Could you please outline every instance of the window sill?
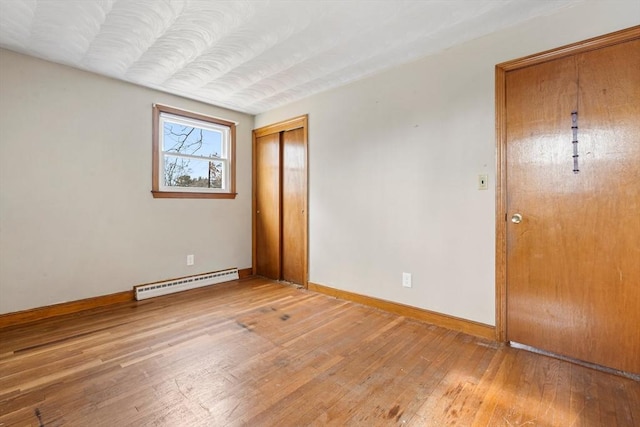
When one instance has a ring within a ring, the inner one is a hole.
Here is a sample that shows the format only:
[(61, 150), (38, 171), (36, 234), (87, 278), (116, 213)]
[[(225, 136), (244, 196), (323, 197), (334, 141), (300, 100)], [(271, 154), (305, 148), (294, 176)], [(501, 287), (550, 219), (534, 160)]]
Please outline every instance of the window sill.
[(200, 199), (235, 199), (238, 193), (211, 193), (189, 192), (179, 192), (157, 191), (151, 191), (154, 198), (161, 198)]

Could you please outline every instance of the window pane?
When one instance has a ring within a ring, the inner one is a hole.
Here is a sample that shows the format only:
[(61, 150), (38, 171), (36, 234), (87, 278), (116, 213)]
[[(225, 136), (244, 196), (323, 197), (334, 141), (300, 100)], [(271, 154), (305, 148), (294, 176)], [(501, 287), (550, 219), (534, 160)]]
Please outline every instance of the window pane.
[(168, 155), (164, 157), (164, 185), (168, 187), (210, 188), (219, 189), (223, 189), (224, 162), (218, 161), (210, 161), (195, 159), (177, 157)]
[(222, 154), (222, 144), (223, 136), (221, 132), (213, 130), (187, 126), (183, 124), (175, 123), (164, 120), (163, 151), (207, 157), (215, 156), (219, 158)]

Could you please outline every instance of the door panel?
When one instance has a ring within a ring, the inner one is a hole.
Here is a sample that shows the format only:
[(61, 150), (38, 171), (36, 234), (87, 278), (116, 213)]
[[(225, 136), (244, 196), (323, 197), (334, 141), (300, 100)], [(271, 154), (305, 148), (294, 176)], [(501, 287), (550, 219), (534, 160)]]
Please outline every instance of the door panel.
[[(508, 72), (506, 79), (507, 151), (507, 217), (519, 212), (523, 218), (519, 224), (507, 222), (507, 339), (575, 358), (635, 373), (640, 372), (640, 335), (636, 332), (640, 319), (640, 184), (640, 109), (640, 65), (638, 40)], [(573, 172), (572, 111), (578, 111), (578, 173)]]
[(597, 358), (595, 362), (640, 374), (640, 39), (602, 49), (591, 51), (578, 56), (580, 87), (578, 110), (584, 112), (580, 121), (579, 140), (586, 145), (580, 152), (588, 178), (585, 182), (585, 200), (583, 232), (588, 250), (581, 252), (577, 263), (583, 267), (590, 286), (584, 290), (586, 322), (597, 335), (609, 338), (593, 340), (589, 352)]
[[(568, 295), (563, 287), (558, 287), (558, 281), (571, 282), (568, 275), (566, 251), (573, 251), (575, 247), (565, 240), (568, 219), (562, 215), (561, 202), (566, 193), (571, 194), (580, 183), (572, 171), (571, 114), (577, 107), (577, 73), (574, 58), (568, 58), (510, 72), (507, 76), (507, 192), (508, 217), (519, 212), (524, 218), (520, 224), (507, 223), (507, 339), (549, 350), (553, 348), (559, 353), (566, 339), (561, 332), (574, 322), (572, 313), (562, 309), (570, 302), (570, 289)], [(544, 327), (531, 327), (542, 323)], [(569, 198), (568, 204), (576, 200)]]
[(281, 228), (280, 219), (280, 145), (279, 134), (273, 134), (256, 138), (254, 155), (255, 169), (255, 222), (255, 242), (256, 270), (255, 274), (278, 280), (281, 274), (280, 267), (281, 258), (280, 233)]
[(303, 246), (305, 241), (304, 236), (306, 228), (305, 220), (306, 198), (306, 174), (305, 161), (306, 153), (304, 141), (304, 132), (302, 128), (282, 132), (282, 143), (283, 147), (282, 157), (283, 163), (282, 180), (282, 274), (284, 280), (299, 284), (304, 284), (304, 259), (306, 251)]

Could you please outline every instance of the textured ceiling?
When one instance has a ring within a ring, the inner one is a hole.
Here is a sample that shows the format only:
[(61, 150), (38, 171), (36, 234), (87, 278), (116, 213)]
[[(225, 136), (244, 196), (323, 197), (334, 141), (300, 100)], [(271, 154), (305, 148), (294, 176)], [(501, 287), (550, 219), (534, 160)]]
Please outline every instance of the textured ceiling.
[(0, 47), (228, 108), (253, 114), (259, 113), (439, 51), (451, 46), (571, 5), (580, 0), (503, 0), (343, 1), (173, 0), (0, 0)]

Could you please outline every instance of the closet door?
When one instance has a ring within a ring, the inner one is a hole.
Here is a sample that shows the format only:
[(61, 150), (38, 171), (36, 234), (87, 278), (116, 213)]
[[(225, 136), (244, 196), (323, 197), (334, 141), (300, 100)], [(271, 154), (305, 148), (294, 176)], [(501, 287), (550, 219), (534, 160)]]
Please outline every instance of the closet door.
[(255, 138), (254, 149), (254, 242), (254, 256), (255, 274), (278, 280), (281, 275), (281, 247), (280, 240), (281, 230), (280, 185), (280, 135), (276, 133)]
[[(640, 234), (640, 88), (640, 41), (635, 40), (508, 72), (506, 77), (507, 249), (507, 339), (574, 358), (634, 373), (640, 373)], [(575, 139), (572, 126), (577, 127)]]
[(301, 127), (294, 130), (281, 132), (282, 151), (282, 278), (286, 281), (298, 284), (304, 284), (304, 259), (306, 251), (304, 247), (306, 228), (306, 190), (307, 186), (306, 179), (306, 148), (304, 142), (304, 131)]
[(277, 280), (283, 280), (297, 284), (307, 286), (307, 125), (307, 115), (290, 120), (253, 130), (254, 144), (254, 169), (253, 262), (255, 274)]

